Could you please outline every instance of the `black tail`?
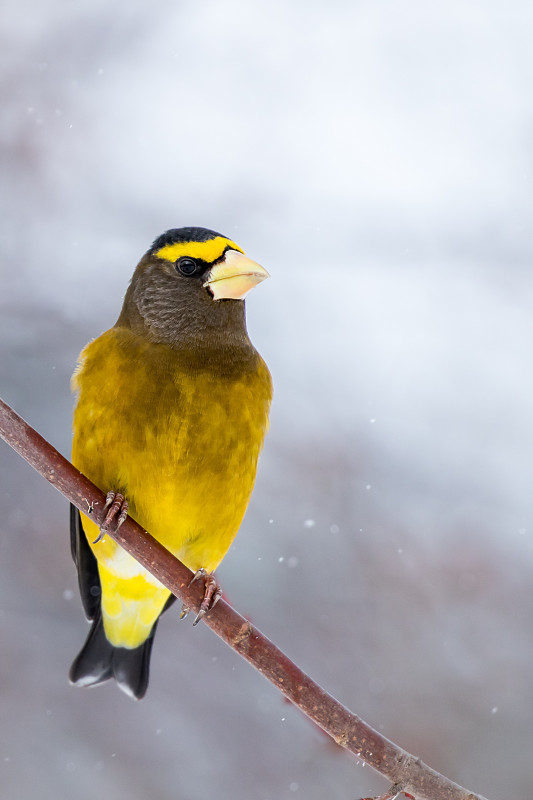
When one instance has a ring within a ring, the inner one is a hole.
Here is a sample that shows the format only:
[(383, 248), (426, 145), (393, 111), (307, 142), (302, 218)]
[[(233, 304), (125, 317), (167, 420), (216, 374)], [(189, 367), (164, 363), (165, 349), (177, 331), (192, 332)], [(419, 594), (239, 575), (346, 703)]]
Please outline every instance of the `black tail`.
[(144, 695), (148, 686), (150, 657), (157, 622), (153, 627), (149, 637), (142, 645), (133, 649), (113, 646), (107, 639), (104, 632), (101, 614), (98, 610), (87, 639), (81, 651), (73, 663), (69, 675), (70, 681), (74, 684), (80, 686), (89, 686), (101, 683), (111, 678), (115, 678), (120, 688), (130, 696), (136, 699), (141, 699)]

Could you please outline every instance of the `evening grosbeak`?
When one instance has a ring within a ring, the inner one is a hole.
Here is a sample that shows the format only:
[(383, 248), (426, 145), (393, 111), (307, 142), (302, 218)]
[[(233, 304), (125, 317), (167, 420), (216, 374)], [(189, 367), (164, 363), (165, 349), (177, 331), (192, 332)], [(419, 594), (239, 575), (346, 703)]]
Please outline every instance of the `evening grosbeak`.
[[(171, 229), (156, 239), (134, 271), (117, 323), (83, 349), (72, 382), (78, 397), (74, 413), (72, 463), (108, 495), (108, 521), (118, 525), (127, 513), (194, 572), (205, 576), (204, 613), (220, 592), (211, 575), (225, 556), (241, 524), (254, 484), (257, 462), (267, 428), (273, 386), (269, 370), (247, 336), (244, 296), (269, 275), (264, 268), (247, 258), (239, 246), (225, 236), (200, 227)], [(113, 678), (131, 697), (142, 698), (148, 685), (150, 653), (158, 618), (174, 597), (160, 582), (108, 536), (88, 516), (71, 507), (71, 543), (85, 613), (92, 624), (86, 643), (72, 665), (69, 677), (74, 684), (88, 686)]]

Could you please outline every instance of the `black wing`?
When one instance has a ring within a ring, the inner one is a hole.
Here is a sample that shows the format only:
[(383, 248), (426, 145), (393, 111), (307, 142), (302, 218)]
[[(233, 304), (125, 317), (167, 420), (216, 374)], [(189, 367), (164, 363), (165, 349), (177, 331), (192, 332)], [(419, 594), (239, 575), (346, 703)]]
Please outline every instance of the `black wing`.
[(87, 619), (94, 620), (99, 610), (101, 593), (101, 586), (96, 559), (89, 545), (82, 527), (80, 512), (72, 503), (70, 509), (70, 536), (72, 557), (77, 569), (80, 594)]

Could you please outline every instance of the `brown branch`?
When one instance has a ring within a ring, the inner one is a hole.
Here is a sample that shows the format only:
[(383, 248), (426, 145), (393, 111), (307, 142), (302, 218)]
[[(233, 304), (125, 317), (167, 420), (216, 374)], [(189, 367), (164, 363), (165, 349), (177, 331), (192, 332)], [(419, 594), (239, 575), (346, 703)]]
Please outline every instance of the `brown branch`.
[[(485, 800), (479, 795), (473, 794), (433, 770), (422, 762), (384, 737), (341, 704), (314, 682), (256, 628), (222, 599), (205, 618), (205, 624), (261, 673), (336, 742), (391, 781), (393, 793), (408, 792), (420, 800)], [(102, 523), (105, 495), (7, 405), (0, 398), (0, 436), (71, 502), (98, 524)], [(189, 607), (198, 609), (201, 599), (202, 589), (195, 584), (189, 588), (192, 573), (129, 516), (118, 532), (107, 533), (134, 557)]]

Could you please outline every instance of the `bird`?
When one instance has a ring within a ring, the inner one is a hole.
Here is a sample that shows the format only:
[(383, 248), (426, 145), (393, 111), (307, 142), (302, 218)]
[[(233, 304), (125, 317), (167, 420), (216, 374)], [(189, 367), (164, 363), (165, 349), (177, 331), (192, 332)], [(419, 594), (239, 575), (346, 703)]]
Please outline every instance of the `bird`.
[(133, 699), (142, 699), (148, 686), (151, 651), (158, 618), (175, 599), (169, 591), (105, 532), (111, 523), (119, 525), (128, 514), (206, 583), (200, 616), (210, 609), (221, 593), (213, 573), (227, 552), (241, 524), (254, 486), (258, 459), (268, 427), (273, 384), (268, 367), (251, 342), (247, 332), (244, 297), (270, 274), (249, 258), (233, 240), (215, 231), (200, 227), (171, 228), (156, 239), (135, 268), (116, 324), (82, 349), (71, 383), (77, 398), (73, 415), (72, 463), (107, 495), (105, 522), (100, 529), (89, 514), (70, 507), (70, 539), (83, 607), (92, 628), (68, 675), (73, 685), (92, 686), (114, 678), (120, 688)]

